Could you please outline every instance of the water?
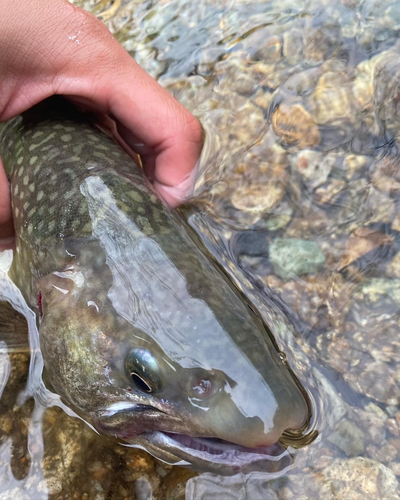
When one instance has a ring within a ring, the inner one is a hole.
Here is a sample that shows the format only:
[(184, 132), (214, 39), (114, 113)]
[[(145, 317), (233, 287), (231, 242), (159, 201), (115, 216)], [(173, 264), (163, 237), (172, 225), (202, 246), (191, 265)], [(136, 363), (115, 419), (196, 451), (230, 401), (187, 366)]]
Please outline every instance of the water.
[[(28, 375), (29, 355), (23, 322), (14, 325), (21, 346), (10, 353), (3, 345), (0, 351), (0, 498), (59, 499), (240, 499), (263, 500), (400, 498), (400, 347), (399, 343), (400, 273), (399, 158), (397, 140), (400, 121), (397, 90), (400, 78), (400, 3), (393, 1), (210, 1), (126, 1), (104, 16), (110, 29), (136, 60), (202, 121), (207, 137), (193, 207), (184, 213), (214, 255), (259, 308), (274, 334), (277, 344), (314, 401), (312, 426), (320, 433), (315, 441), (298, 450), (290, 449), (295, 463), (285, 476), (271, 480), (257, 474), (231, 478), (196, 473), (161, 463), (141, 451), (128, 449), (101, 438), (80, 421), (56, 406), (46, 408), (26, 390), (34, 384)], [(82, 6), (101, 15), (111, 3), (87, 1)], [(281, 327), (284, 313), (294, 326), (288, 331)], [(3, 269), (7, 267), (7, 256), (2, 256)]]

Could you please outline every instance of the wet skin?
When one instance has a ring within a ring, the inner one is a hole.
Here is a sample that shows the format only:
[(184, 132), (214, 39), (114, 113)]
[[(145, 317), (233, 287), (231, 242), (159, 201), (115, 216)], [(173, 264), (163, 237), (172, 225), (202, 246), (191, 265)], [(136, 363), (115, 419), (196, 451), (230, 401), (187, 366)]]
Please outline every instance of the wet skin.
[(269, 455), (277, 450), (264, 448), (275, 444), (285, 429), (302, 429), (308, 418), (307, 403), (292, 374), (283, 363), (258, 315), (208, 256), (194, 244), (183, 221), (161, 203), (133, 161), (115, 142), (93, 125), (88, 117), (75, 110), (61, 98), (54, 97), (7, 124), (0, 133), (0, 150), (10, 181), (17, 245), (11, 275), (38, 316), (40, 340), (47, 380), (68, 405), (100, 431), (116, 437), (121, 441), (143, 447), (160, 459), (221, 473), (256, 470), (271, 470)]

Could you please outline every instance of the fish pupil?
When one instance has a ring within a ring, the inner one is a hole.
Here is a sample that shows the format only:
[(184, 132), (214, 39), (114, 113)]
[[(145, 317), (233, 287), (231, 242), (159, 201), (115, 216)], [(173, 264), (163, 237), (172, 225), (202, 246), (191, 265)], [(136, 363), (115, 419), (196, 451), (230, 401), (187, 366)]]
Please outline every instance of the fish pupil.
[(132, 372), (131, 375), (132, 380), (135, 385), (136, 385), (138, 389), (144, 392), (151, 393), (152, 389), (149, 385), (141, 376), (134, 372)]

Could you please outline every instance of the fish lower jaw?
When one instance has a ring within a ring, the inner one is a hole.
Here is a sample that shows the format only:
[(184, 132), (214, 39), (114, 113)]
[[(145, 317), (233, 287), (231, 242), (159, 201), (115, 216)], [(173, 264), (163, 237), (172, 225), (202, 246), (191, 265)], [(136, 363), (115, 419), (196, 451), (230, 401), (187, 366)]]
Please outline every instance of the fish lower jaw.
[(142, 434), (125, 446), (139, 447), (144, 449), (157, 458), (170, 464), (186, 466), (204, 472), (212, 472), (225, 475), (233, 475), (239, 473), (261, 472), (271, 477), (278, 477), (286, 472), (293, 465), (293, 460), (289, 452), (278, 443), (267, 447), (249, 448), (215, 438), (196, 437), (168, 432), (155, 431)]

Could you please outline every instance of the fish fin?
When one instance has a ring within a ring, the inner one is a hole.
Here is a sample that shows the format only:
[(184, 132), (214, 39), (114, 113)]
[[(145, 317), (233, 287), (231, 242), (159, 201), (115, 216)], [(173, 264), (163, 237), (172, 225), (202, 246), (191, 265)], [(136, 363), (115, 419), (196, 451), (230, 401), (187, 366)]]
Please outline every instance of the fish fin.
[(9, 349), (14, 351), (18, 350), (25, 351), (29, 351), (28, 325), (25, 317), (14, 309), (10, 303), (4, 301), (0, 301), (0, 342), (4, 341)]

